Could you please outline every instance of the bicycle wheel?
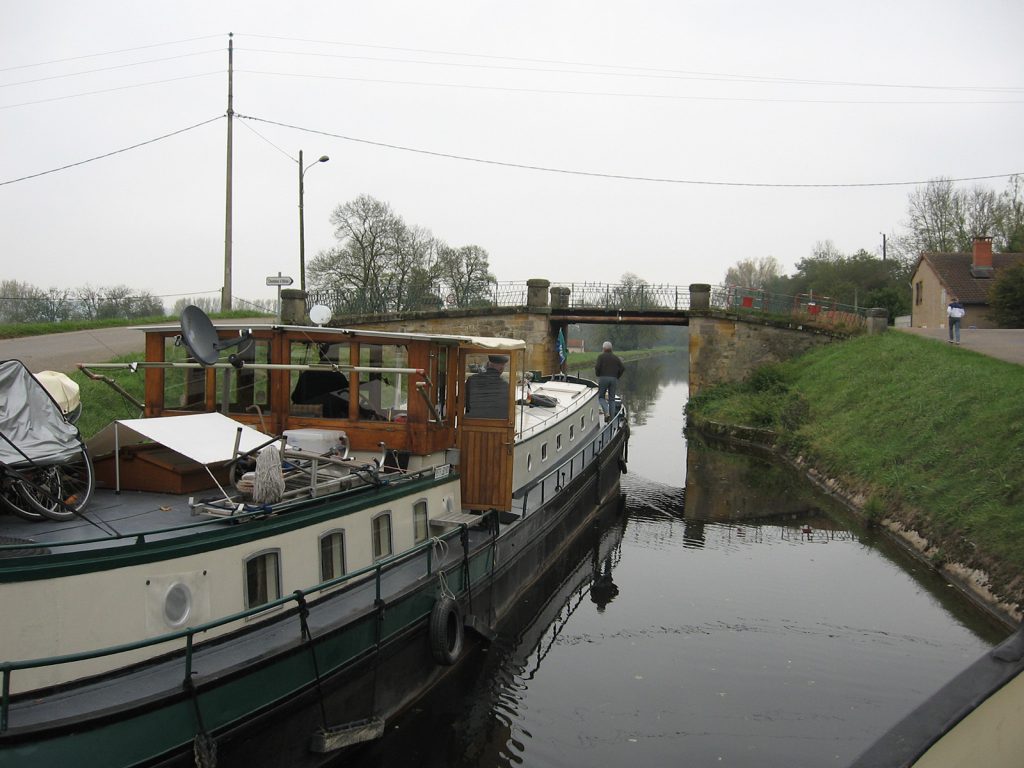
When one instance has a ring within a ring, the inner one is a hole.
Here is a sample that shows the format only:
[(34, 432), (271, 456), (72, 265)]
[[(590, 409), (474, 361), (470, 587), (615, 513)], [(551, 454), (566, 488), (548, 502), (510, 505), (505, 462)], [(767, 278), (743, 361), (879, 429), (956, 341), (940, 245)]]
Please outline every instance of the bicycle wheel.
[(78, 512), (85, 508), (93, 493), (95, 482), (92, 464), (84, 445), (77, 454), (67, 461), (37, 468), (34, 473), (18, 486), (24, 499), (32, 509), (53, 520), (66, 520), (74, 518)]
[(46, 519), (44, 515), (28, 504), (20, 490), (21, 482), (12, 475), (5, 473), (0, 482), (0, 509), (4, 509), (18, 516), (28, 520), (35, 521)]

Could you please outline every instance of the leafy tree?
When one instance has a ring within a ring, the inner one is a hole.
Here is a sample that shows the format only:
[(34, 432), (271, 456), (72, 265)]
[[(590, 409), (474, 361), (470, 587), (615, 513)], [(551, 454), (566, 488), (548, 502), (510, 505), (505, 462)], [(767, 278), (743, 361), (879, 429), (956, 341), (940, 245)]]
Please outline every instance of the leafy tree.
[(1000, 270), (994, 283), (989, 291), (989, 300), (992, 318), (1003, 328), (1024, 328), (1024, 261), (1012, 267)]
[(0, 322), (9, 323), (43, 322), (47, 319), (46, 314), (47, 294), (34, 285), (13, 280), (0, 281)]
[[(635, 274), (628, 272), (623, 274), (613, 292), (613, 300), (616, 306), (623, 310), (649, 308), (653, 305), (647, 290), (649, 283)], [(623, 323), (607, 326), (607, 338), (617, 349), (641, 349), (653, 346), (658, 334), (654, 327)]]
[(455, 306), (466, 307), (488, 299), (495, 277), (489, 270), (489, 260), (487, 251), (480, 246), (470, 245), (454, 248), (445, 244), (438, 245), (437, 275), (446, 297), (450, 297)]
[(742, 259), (727, 270), (725, 278), (726, 285), (755, 289), (765, 289), (780, 276), (779, 264), (775, 257), (770, 255), (765, 257)]
[(1000, 195), (995, 229), (994, 246), (998, 251), (1012, 253), (1024, 253), (1024, 177), (1017, 175), (1010, 178), (1007, 189)]
[(920, 252), (970, 252), (975, 236), (994, 235), (996, 251), (1012, 251), (1024, 245), (1024, 207), (1021, 177), (1015, 176), (1010, 178), (1008, 189), (998, 196), (994, 191), (978, 186), (966, 190), (955, 188), (951, 180), (941, 178), (930, 181), (926, 186), (911, 193), (908, 203), (908, 236), (902, 245), (915, 255)]

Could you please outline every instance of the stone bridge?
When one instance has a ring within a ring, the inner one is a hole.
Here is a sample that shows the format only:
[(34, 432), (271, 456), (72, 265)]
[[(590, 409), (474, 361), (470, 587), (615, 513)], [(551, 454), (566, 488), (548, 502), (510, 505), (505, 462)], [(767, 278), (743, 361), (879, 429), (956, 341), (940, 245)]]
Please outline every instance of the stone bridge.
[[(331, 326), (398, 331), (473, 335), (525, 339), (528, 347), (527, 368), (547, 372), (559, 370), (556, 338), (560, 329), (568, 338), (567, 327), (572, 323), (674, 325), (689, 326), (689, 383), (691, 395), (699, 392), (705, 386), (744, 378), (753, 367), (798, 356), (810, 348), (864, 332), (882, 332), (887, 326), (886, 310), (849, 307), (816, 295), (784, 296), (757, 290), (696, 284), (687, 286), (615, 285), (589, 283), (552, 285), (548, 280), (536, 279), (504, 286), (523, 286), (523, 291), (495, 289), (495, 300), (480, 306), (437, 308), (389, 314), (349, 314), (333, 318)], [(330, 303), (329, 296), (293, 290), (282, 290), (282, 321), (288, 323), (308, 322), (308, 308), (317, 303)]]

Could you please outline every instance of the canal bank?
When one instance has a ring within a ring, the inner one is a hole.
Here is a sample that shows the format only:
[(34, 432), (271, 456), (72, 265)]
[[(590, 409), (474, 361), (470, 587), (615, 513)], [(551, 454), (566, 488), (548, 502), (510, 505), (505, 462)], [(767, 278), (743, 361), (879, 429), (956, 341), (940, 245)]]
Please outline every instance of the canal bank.
[(783, 459), (873, 525), (885, 528), (904, 546), (1009, 627), (1022, 621), (1024, 545), (1024, 444), (1024, 368), (964, 350), (907, 335), (891, 333), (834, 344), (784, 364), (758, 369), (744, 383), (719, 387), (691, 400), (686, 409), (689, 427), (765, 450)]

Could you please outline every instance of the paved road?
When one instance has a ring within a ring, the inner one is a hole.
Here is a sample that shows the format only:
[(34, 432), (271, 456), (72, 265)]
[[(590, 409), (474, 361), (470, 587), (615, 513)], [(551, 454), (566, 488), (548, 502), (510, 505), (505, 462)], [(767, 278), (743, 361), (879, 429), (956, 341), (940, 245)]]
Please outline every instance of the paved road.
[[(0, 359), (21, 359), (33, 373), (43, 370), (74, 371), (79, 362), (104, 362), (116, 356), (142, 351), (144, 347), (144, 335), (141, 331), (124, 328), (105, 328), (0, 341)], [(969, 349), (1024, 366), (1024, 330), (964, 329), (961, 334), (962, 348)], [(898, 331), (935, 339), (944, 343), (948, 338), (946, 329), (899, 328)], [(267, 323), (266, 317), (239, 321), (243, 324)]]
[[(67, 373), (76, 370), (79, 362), (105, 362), (117, 356), (144, 351), (145, 335), (141, 330), (124, 327), (115, 327), (10, 339), (0, 339), (0, 360), (19, 359), (33, 372), (45, 370), (55, 370)], [(249, 318), (230, 322), (244, 324), (264, 324), (272, 320), (267, 318)], [(175, 322), (175, 318), (169, 318), (169, 323)]]
[[(961, 348), (971, 350), (1013, 363), (1024, 365), (1024, 329), (968, 329), (961, 329)], [(936, 340), (943, 343), (948, 343), (948, 330), (944, 328), (897, 328), (898, 331)]]

